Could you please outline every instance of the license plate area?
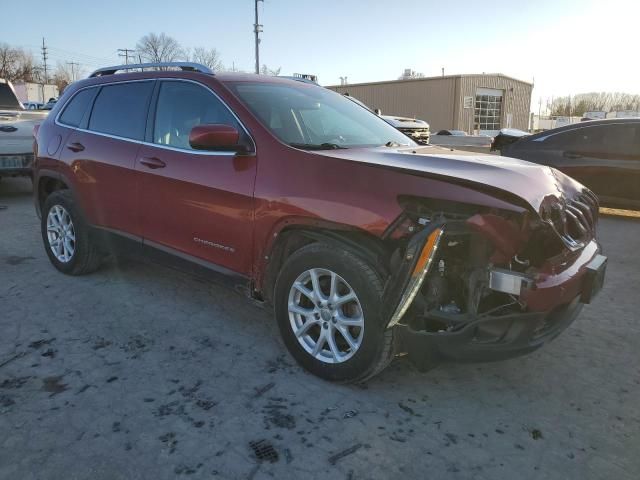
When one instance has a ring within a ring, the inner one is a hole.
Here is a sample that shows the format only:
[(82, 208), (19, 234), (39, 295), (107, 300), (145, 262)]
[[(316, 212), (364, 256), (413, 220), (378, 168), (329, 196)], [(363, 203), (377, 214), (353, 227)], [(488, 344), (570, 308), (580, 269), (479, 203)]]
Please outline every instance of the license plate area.
[(586, 273), (583, 284), (583, 288), (580, 300), (582, 303), (589, 304), (601, 290), (604, 283), (607, 261), (607, 257), (598, 254), (586, 267)]
[(29, 167), (33, 158), (33, 154), (25, 154), (23, 155), (0, 155), (0, 169), (20, 169)]

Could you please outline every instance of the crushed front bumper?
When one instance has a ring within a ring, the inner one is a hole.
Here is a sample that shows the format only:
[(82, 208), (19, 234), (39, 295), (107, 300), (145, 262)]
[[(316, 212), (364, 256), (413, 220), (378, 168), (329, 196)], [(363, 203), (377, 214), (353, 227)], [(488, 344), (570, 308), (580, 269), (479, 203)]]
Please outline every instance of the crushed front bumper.
[[(495, 361), (523, 355), (535, 350), (558, 335), (574, 321), (584, 304), (590, 303), (603, 286), (607, 260), (600, 252), (600, 247), (596, 241), (592, 241), (570, 260), (566, 259), (558, 262), (539, 274), (521, 291), (520, 300), (525, 309), (521, 312), (498, 315), (459, 315), (456, 328), (447, 328), (446, 313), (432, 312), (418, 321), (407, 318), (393, 322), (394, 316), (388, 327), (397, 329), (402, 345), (402, 349), (419, 368), (423, 369), (442, 361)], [(415, 249), (408, 248), (409, 252), (429, 251), (428, 242), (421, 237)], [(411, 285), (410, 280), (403, 292), (400, 307), (406, 300), (406, 293)], [(437, 228), (425, 230), (422, 236), (436, 232)], [(436, 244), (431, 253), (437, 250)]]
[(519, 356), (532, 352), (557, 336), (573, 322), (583, 307), (578, 298), (569, 304), (559, 307), (550, 312), (532, 312), (480, 318), (467, 324), (459, 330), (450, 332), (430, 332), (422, 330), (415, 330), (409, 325), (401, 325), (397, 327), (403, 349), (418, 368), (423, 369), (443, 361), (472, 362), (496, 361)]

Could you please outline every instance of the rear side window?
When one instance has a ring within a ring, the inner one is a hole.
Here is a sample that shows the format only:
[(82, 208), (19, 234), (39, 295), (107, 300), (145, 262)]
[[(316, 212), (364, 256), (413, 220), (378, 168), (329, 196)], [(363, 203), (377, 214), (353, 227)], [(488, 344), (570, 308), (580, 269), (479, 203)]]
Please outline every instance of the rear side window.
[(143, 140), (145, 131), (148, 104), (153, 88), (153, 82), (131, 82), (104, 86), (96, 98), (88, 126), (89, 130), (137, 140)]
[(90, 88), (78, 92), (68, 103), (65, 107), (61, 115), (59, 120), (62, 124), (73, 127), (79, 127), (87, 111), (97, 92), (97, 88)]

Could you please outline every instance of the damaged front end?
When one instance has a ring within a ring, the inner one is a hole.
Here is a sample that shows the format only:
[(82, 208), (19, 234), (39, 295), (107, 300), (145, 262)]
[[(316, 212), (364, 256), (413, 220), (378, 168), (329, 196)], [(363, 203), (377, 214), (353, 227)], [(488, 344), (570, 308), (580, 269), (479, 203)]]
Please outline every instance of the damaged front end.
[(397, 328), (405, 350), (420, 369), (446, 359), (461, 361), (486, 361), (502, 359), (530, 352), (557, 335), (575, 319), (583, 303), (588, 303), (602, 283), (606, 261), (594, 239), (598, 209), (597, 200), (587, 192), (562, 206), (562, 214), (555, 203), (541, 215), (531, 211), (505, 211), (439, 200), (400, 198), (405, 213), (386, 232), (387, 240), (394, 242), (395, 250), (390, 261), (392, 274), (384, 293), (385, 317), (389, 319), (387, 328)]

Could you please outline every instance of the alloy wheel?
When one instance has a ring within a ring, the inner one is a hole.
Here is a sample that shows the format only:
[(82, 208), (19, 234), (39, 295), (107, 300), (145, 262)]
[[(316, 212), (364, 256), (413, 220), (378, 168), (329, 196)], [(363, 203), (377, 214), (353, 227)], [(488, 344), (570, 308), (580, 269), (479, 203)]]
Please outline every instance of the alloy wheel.
[(49, 211), (47, 218), (47, 237), (49, 245), (56, 259), (62, 263), (68, 263), (74, 256), (76, 244), (75, 229), (70, 215), (66, 209), (60, 205), (54, 205)]
[(301, 273), (291, 286), (288, 298), (288, 308), (290, 324), (296, 338), (305, 351), (321, 362), (333, 364), (349, 360), (358, 350), (362, 344), (364, 332), (364, 314), (359, 300), (353, 288), (340, 276), (331, 270), (319, 268), (314, 268)]

